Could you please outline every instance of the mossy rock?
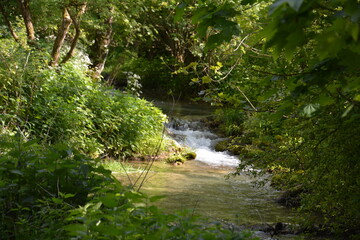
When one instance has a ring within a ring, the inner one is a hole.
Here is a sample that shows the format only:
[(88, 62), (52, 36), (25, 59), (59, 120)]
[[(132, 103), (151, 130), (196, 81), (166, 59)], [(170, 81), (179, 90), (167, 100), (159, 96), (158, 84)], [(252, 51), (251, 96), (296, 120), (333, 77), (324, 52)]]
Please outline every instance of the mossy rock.
[(223, 140), (225, 141), (221, 141), (216, 144), (214, 148), (216, 152), (217, 151), (220, 152), (228, 150), (228, 140)]
[(242, 154), (244, 150), (244, 146), (243, 146), (239, 144), (233, 144), (235, 145), (230, 145), (228, 148), (229, 151), (236, 155), (238, 155)]
[(187, 160), (194, 160), (196, 157), (197, 156), (195, 152), (187, 152), (183, 154), (182, 153), (182, 157), (183, 157)]
[(174, 164), (175, 163), (183, 163), (187, 160), (184, 156), (177, 154), (178, 155), (173, 155), (167, 158), (165, 161), (168, 163)]

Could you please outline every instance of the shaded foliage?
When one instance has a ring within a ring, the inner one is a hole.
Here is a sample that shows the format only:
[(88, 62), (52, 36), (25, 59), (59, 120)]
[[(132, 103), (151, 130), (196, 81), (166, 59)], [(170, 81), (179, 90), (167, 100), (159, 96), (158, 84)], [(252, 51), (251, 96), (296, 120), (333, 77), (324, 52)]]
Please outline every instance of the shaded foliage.
[(59, 145), (45, 148), (34, 141), (24, 141), (19, 133), (14, 139), (1, 135), (0, 142), (1, 149), (0, 154), (0, 229), (2, 233), (2, 239), (68, 239), (72, 238), (79, 239), (198, 239), (252, 239), (249, 234), (231, 231), (223, 228), (218, 224), (206, 223), (189, 214), (165, 214), (151, 204), (160, 197), (149, 198), (145, 195), (134, 191), (123, 186), (112, 176), (110, 171), (98, 165), (98, 160), (91, 159), (68, 147)]
[[(221, 67), (211, 73), (206, 81), (195, 81), (201, 84), (209, 84), (204, 96), (220, 105), (238, 109), (238, 113), (234, 112), (240, 118), (245, 115), (245, 121), (240, 123), (223, 109), (219, 113), (219, 118), (224, 122), (223, 129), (229, 134), (237, 135), (230, 139), (228, 148), (239, 154), (243, 161), (239, 168), (239, 173), (250, 164), (266, 169), (275, 175), (274, 180), (275, 186), (297, 193), (299, 210), (305, 215), (303, 224), (309, 226), (319, 224), (341, 235), (358, 234), (359, 210), (357, 204), (359, 196), (354, 189), (359, 188), (359, 167), (357, 163), (360, 156), (357, 136), (359, 132), (358, 126), (359, 106), (359, 71), (357, 62), (359, 58), (359, 3), (355, 1), (280, 1), (271, 2), (269, 7), (266, 1), (244, 1), (231, 7), (243, 14), (236, 16), (240, 27), (238, 52), (232, 51), (237, 58), (230, 58), (226, 64), (212, 64), (214, 71), (217, 65)], [(230, 40), (222, 38), (226, 43), (218, 46), (214, 51), (225, 52), (237, 38)], [(213, 1), (203, 1), (205, 7), (200, 8), (204, 15), (213, 13)], [(245, 19), (251, 19), (254, 12), (257, 17), (252, 24), (245, 25)], [(240, 132), (230, 131), (236, 125)], [(199, 19), (199, 25), (208, 21)]]

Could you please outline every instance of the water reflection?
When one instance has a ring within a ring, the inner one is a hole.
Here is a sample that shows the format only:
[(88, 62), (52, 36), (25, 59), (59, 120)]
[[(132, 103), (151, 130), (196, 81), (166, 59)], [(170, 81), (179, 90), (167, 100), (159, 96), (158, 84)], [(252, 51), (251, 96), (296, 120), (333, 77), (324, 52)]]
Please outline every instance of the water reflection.
[(191, 209), (194, 213), (215, 219), (227, 220), (239, 224), (252, 224), (282, 222), (290, 222), (294, 215), (291, 211), (275, 203), (274, 200), (277, 197), (278, 193), (270, 188), (265, 188), (259, 189), (253, 186), (251, 177), (244, 175), (237, 176), (226, 180), (225, 177), (232, 169), (227, 167), (215, 167), (196, 161), (191, 161), (182, 166), (172, 167), (160, 172), (155, 171), (149, 174), (149, 178), (143, 188), (143, 191), (151, 195), (166, 195), (166, 198), (157, 203), (158, 206), (169, 212), (186, 209)]

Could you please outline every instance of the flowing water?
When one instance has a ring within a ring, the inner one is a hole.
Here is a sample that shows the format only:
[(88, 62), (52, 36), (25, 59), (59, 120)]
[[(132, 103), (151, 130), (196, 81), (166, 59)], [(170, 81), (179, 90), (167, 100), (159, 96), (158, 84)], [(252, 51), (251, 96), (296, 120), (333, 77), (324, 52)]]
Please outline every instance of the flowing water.
[[(258, 188), (253, 185), (255, 179), (244, 172), (238, 176), (226, 178), (228, 174), (234, 171), (239, 162), (239, 157), (233, 156), (226, 152), (217, 152), (213, 150), (214, 144), (219, 141), (219, 137), (205, 128), (200, 120), (208, 115), (211, 111), (205, 107), (183, 106), (170, 107), (174, 120), (169, 124), (168, 129), (180, 144), (190, 147), (198, 154), (194, 161), (187, 161), (184, 165), (174, 166), (163, 163), (156, 163), (155, 168), (150, 172), (142, 190), (150, 195), (163, 195), (167, 197), (157, 203), (164, 211), (172, 212), (185, 209), (189, 209), (195, 213), (214, 219), (228, 221), (239, 225), (273, 224), (277, 222), (291, 223), (294, 216), (294, 212), (277, 204), (275, 200), (280, 194), (269, 186)], [(156, 104), (169, 115), (169, 104)]]

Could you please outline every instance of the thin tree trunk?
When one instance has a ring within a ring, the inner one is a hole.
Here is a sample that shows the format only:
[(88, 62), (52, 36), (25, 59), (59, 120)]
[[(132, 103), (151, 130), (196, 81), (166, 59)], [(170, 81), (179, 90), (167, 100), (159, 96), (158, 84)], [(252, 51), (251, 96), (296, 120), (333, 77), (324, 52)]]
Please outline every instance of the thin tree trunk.
[(10, 32), (10, 33), (17, 43), (18, 41), (19, 43), (19, 39), (16, 33), (13, 28), (11, 23), (6, 14), (6, 12), (2, 4), (4, 4), (0, 2), (0, 11), (3, 16), (5, 22)]
[(111, 16), (105, 21), (106, 29), (102, 31), (100, 29), (95, 35), (95, 41), (94, 43), (91, 47), (91, 52), (90, 57), (92, 61), (91, 69), (93, 69), (93, 78), (99, 78), (105, 66), (105, 65), (109, 50), (109, 46), (111, 42), (113, 30), (112, 29), (113, 17)]
[(34, 41), (35, 39), (35, 34), (34, 27), (32, 21), (29, 4), (31, 2), (28, 0), (18, 0), (22, 13), (22, 14), (26, 28), (27, 34), (27, 36), (30, 41)]
[(53, 47), (52, 53), (51, 55), (52, 59), (50, 63), (51, 66), (55, 66), (58, 65), (59, 60), (60, 56), (60, 51), (62, 47), (66, 36), (72, 21), (68, 12), (66, 8), (64, 8), (63, 17), (61, 25), (59, 27), (58, 31)]
[(79, 39), (81, 32), (80, 25), (80, 21), (77, 20), (80, 19), (81, 15), (84, 14), (86, 9), (87, 3), (85, 2), (81, 7), (79, 11), (74, 17), (73, 13), (72, 15), (69, 9), (68, 12), (73, 23), (75, 28), (75, 35), (73, 39), (71, 44), (70, 49), (67, 54), (64, 58), (61, 63), (65, 63), (73, 56), (75, 48)]

